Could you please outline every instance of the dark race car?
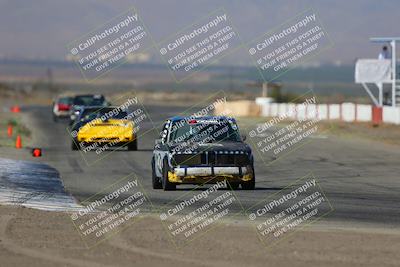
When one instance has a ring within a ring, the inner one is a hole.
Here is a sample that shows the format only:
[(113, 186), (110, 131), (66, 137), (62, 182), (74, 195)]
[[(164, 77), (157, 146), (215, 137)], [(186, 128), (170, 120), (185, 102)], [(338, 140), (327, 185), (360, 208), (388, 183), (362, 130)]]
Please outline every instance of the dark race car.
[(242, 189), (251, 190), (255, 188), (255, 178), (253, 157), (251, 149), (248, 144), (244, 143), (244, 138), (241, 137), (235, 119), (228, 117), (219, 117), (175, 117), (166, 121), (160, 134), (160, 139), (156, 139), (152, 160), (152, 184), (154, 189), (175, 190), (177, 184), (195, 184), (214, 183), (218, 181), (227, 181), (232, 189), (236, 189), (241, 185)]
[(101, 106), (105, 107), (110, 105), (106, 100), (104, 96), (102, 95), (98, 95), (89, 94), (85, 95), (76, 95), (73, 99), (72, 103), (72, 107), (70, 111), (70, 124), (72, 124), (79, 115), (83, 108), (91, 106)]

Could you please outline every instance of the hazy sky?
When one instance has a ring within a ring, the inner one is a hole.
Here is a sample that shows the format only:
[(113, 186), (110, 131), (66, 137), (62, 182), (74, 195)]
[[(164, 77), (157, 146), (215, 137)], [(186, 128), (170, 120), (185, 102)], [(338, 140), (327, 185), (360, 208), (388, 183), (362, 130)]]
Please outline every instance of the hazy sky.
[[(376, 57), (380, 49), (380, 45), (369, 43), (369, 37), (380, 36), (400, 36), (400, 17), (398, 13), (400, 9), (400, 0), (305, 0), (301, 1), (277, 0), (167, 0), (160, 1), (142, 0), (26, 0), (0, 0), (0, 56), (5, 57), (18, 57), (63, 59), (68, 52), (65, 48), (66, 44), (85, 34), (134, 5), (156, 41), (160, 41), (167, 36), (175, 33), (202, 17), (220, 7), (224, 7), (238, 30), (243, 40), (251, 40), (258, 37), (310, 7), (317, 11), (319, 17), (334, 43), (333, 47), (321, 53), (314, 61), (323, 62), (333, 62), (352, 63), (356, 57)], [(248, 56), (242, 53), (238, 53), (235, 59), (230, 58), (227, 63), (248, 63)], [(153, 60), (158, 62), (158, 57), (154, 55)]]

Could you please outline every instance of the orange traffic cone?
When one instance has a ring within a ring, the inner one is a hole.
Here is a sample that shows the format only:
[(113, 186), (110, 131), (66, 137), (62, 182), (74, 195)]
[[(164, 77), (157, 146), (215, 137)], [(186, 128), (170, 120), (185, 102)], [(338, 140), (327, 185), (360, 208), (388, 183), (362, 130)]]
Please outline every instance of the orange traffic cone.
[(8, 137), (11, 137), (13, 132), (13, 129), (11, 124), (9, 124), (8, 127), (7, 131)]
[(18, 135), (16, 141), (15, 147), (18, 149), (22, 148), (22, 141), (20, 135)]

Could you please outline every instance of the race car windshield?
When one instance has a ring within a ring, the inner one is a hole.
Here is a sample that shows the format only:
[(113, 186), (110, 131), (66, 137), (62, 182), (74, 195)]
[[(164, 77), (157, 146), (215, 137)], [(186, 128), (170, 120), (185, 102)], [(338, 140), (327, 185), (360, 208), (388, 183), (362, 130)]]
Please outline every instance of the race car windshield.
[(99, 116), (106, 116), (107, 118), (118, 119), (126, 119), (127, 115), (128, 115), (126, 111), (122, 111), (117, 109), (103, 109), (99, 112)]
[(124, 111), (109, 109), (102, 109), (98, 110), (85, 110), (82, 115), (82, 117), (85, 121), (89, 121), (98, 118), (103, 118), (101, 117), (108, 119), (126, 119), (127, 115), (127, 113), (128, 112)]
[(74, 105), (89, 106), (100, 106), (104, 104), (105, 100), (103, 96), (99, 97), (90, 96), (90, 95), (88, 96), (79, 96), (75, 97), (74, 101)]
[(236, 125), (233, 125), (227, 121), (193, 122), (187, 122), (182, 120), (175, 123), (172, 127), (170, 139), (171, 141), (176, 143), (183, 142), (199, 142), (210, 143), (224, 141), (230, 141), (237, 142), (241, 141)]
[(59, 99), (58, 102), (60, 104), (64, 104), (68, 105), (72, 103), (72, 98), (70, 97), (63, 97)]

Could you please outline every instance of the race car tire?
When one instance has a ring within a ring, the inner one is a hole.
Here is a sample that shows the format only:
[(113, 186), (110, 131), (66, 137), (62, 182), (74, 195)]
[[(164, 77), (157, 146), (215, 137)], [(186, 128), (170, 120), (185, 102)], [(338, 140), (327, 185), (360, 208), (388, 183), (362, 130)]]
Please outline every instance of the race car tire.
[(129, 151), (137, 151), (138, 146), (137, 145), (137, 139), (135, 139), (131, 142), (127, 144), (129, 145), (127, 145)]
[(156, 176), (155, 169), (155, 162), (153, 157), (152, 159), (152, 185), (153, 189), (162, 189), (163, 187), (159, 177)]
[[(227, 183), (227, 189), (236, 190), (239, 188), (240, 183), (236, 182), (228, 182)], [(229, 186), (228, 184), (229, 183)]]
[(80, 150), (80, 147), (78, 141), (74, 140), (72, 140), (71, 145), (71, 149), (77, 151), (75, 150)]
[(168, 179), (168, 175), (169, 167), (167, 159), (164, 159), (163, 163), (162, 174), (162, 186), (164, 191), (171, 191), (176, 190), (176, 184), (171, 183)]
[(58, 117), (57, 116), (53, 114), (53, 120), (54, 122), (58, 122)]
[(252, 180), (244, 182), (241, 183), (241, 186), (243, 190), (254, 190), (255, 188), (255, 176), (254, 167), (252, 164), (251, 169), (252, 167), (253, 178)]

